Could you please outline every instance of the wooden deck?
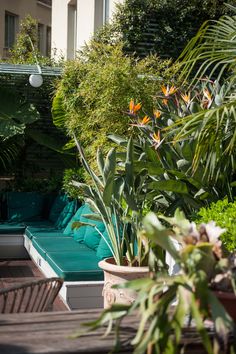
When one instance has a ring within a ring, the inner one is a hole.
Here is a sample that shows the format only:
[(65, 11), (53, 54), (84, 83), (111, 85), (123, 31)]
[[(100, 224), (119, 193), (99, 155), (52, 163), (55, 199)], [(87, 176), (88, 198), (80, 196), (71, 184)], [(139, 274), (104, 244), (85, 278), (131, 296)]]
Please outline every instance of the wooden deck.
[[(17, 285), (35, 280), (44, 278), (43, 274), (39, 270), (34, 263), (30, 260), (0, 260), (0, 288), (6, 288), (13, 285)], [(68, 311), (67, 307), (64, 304), (58, 296), (54, 303), (53, 307), (53, 311)]]
[[(82, 323), (98, 319), (101, 312), (100, 310), (79, 310), (81, 311), (39, 313), (31, 314), (27, 313), (19, 314), (4, 314), (0, 316), (0, 353), (3, 354), (63, 354), (90, 354), (105, 354), (110, 353), (114, 345), (114, 331), (110, 336), (103, 337), (106, 328), (100, 328), (79, 338), (71, 339), (74, 334), (85, 330), (84, 326), (81, 326)], [(133, 315), (124, 319), (121, 324), (120, 331), (120, 347), (118, 353), (123, 354), (133, 353), (133, 349), (130, 344), (135, 335), (139, 319), (137, 316)], [(184, 328), (180, 347), (178, 352), (189, 354), (207, 354), (202, 345), (202, 340), (196, 332), (194, 328)], [(209, 330), (210, 337), (214, 338), (214, 333)], [(229, 350), (223, 353), (229, 354)], [(235, 340), (232, 337), (231, 343)]]

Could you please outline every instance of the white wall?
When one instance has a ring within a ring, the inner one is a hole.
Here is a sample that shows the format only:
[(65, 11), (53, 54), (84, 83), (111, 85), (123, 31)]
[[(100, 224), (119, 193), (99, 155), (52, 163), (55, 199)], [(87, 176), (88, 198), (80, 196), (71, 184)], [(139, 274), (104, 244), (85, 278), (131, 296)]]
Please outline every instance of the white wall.
[[(72, 59), (75, 55), (75, 51), (82, 48), (91, 38), (96, 30), (103, 25), (103, 0), (52, 0), (52, 47), (57, 49), (55, 57), (59, 58), (61, 54), (67, 59)], [(115, 11), (115, 3), (122, 3), (126, 0), (110, 0), (109, 11), (110, 19)], [(73, 15), (72, 11), (73, 7), (76, 11), (75, 23), (73, 20)], [(73, 36), (73, 29), (75, 33)]]
[(95, 0), (77, 0), (77, 49), (79, 49), (84, 46), (85, 42), (89, 41), (94, 32), (94, 27), (95, 23), (94, 19), (95, 13)]
[[(67, 42), (68, 20), (68, 4), (69, 0), (52, 0), (52, 55), (57, 58), (59, 58), (62, 54), (67, 60)], [(54, 54), (54, 49), (56, 49), (56, 51)]]

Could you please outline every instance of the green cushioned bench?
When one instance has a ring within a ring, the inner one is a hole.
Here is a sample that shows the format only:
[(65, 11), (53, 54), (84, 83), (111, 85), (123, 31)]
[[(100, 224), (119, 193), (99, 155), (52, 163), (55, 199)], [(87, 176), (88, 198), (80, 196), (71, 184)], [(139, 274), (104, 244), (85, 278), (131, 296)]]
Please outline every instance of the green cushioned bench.
[[(26, 237), (30, 239), (33, 247), (42, 258), (58, 276), (64, 278), (65, 281), (70, 282), (103, 281), (103, 272), (98, 266), (98, 262), (105, 257), (111, 256), (110, 250), (107, 247), (102, 238), (100, 233), (106, 235), (104, 223), (87, 219), (84, 215), (93, 213), (88, 204), (82, 205), (71, 219), (64, 230), (52, 229), (50, 224), (48, 228), (37, 228), (36, 225), (27, 227), (25, 233)], [(96, 228), (89, 225), (83, 226), (78, 229), (73, 229), (73, 223), (77, 221), (87, 222), (95, 224)], [(38, 258), (37, 254), (35, 257)]]
[[(0, 225), (0, 236), (2, 232), (6, 236), (9, 234), (22, 235), (25, 248), (31, 257), (43, 273), (47, 276), (57, 276), (64, 279), (64, 288), (62, 297), (71, 309), (78, 308), (87, 308), (87, 306), (99, 307), (102, 306), (102, 301), (103, 271), (99, 268), (98, 263), (101, 259), (111, 256), (110, 251), (100, 234), (106, 235), (104, 223), (98, 221), (94, 221), (86, 218), (86, 214), (93, 213), (88, 204), (84, 204), (77, 210), (75, 210), (75, 202), (68, 200), (65, 196), (61, 195), (57, 196), (48, 214), (48, 218), (43, 220), (39, 218), (39, 211), (37, 207), (37, 201), (40, 202), (39, 208), (41, 208), (42, 204), (38, 195), (34, 198), (34, 192), (26, 196), (26, 200), (24, 201), (25, 194), (20, 195), (14, 207), (14, 198), (18, 198), (15, 192), (8, 199), (11, 205), (9, 213), (11, 220)], [(75, 229), (73, 224), (77, 221), (88, 222), (90, 225), (83, 225), (80, 229)], [(29, 201), (29, 206), (32, 210), (27, 210), (27, 201)], [(20, 210), (21, 202), (24, 208)], [(35, 213), (36, 218), (33, 217)]]

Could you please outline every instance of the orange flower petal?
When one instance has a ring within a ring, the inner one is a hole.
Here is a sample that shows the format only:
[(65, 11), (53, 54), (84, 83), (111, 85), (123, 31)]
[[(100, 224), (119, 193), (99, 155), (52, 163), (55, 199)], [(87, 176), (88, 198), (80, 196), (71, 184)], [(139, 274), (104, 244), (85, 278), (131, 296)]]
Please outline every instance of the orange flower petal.
[(147, 116), (146, 116), (142, 119), (141, 124), (143, 124), (144, 125), (149, 123), (150, 122), (150, 118)]
[(134, 108), (134, 113), (135, 113), (140, 110), (142, 105), (140, 104), (142, 103), (139, 103), (135, 105)]
[(134, 102), (134, 101), (132, 98), (129, 105), (129, 109), (130, 113), (133, 113), (134, 111), (134, 105), (135, 107)]
[(155, 142), (160, 142), (160, 131), (158, 131), (158, 132), (153, 134), (153, 140), (155, 140)]
[(167, 96), (168, 94), (168, 87), (162, 86), (161, 85), (161, 89), (164, 95)]
[(187, 94), (186, 92), (185, 94), (181, 94), (181, 96), (184, 102), (187, 104), (190, 102), (191, 98), (191, 97), (190, 93)]
[(203, 90), (203, 94), (210, 102), (212, 99), (212, 97), (210, 92), (207, 88)]
[(159, 110), (155, 110), (154, 112), (154, 116), (156, 119), (160, 118), (161, 114), (161, 113)]
[(169, 95), (174, 94), (176, 91), (177, 90), (175, 86), (171, 86), (171, 88), (169, 90)]
[(164, 105), (168, 105), (168, 100), (167, 99), (163, 99), (162, 101)]

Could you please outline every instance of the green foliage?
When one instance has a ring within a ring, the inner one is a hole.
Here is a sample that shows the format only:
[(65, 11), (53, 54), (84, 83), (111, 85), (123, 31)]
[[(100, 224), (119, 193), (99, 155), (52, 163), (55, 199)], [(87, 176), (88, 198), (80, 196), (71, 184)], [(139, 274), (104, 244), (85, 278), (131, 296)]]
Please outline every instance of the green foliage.
[(151, 52), (157, 53), (160, 57), (177, 58), (187, 43), (196, 33), (200, 25), (206, 20), (218, 18), (228, 10), (224, 5), (224, 1), (220, 0), (170, 0), (126, 0), (123, 4), (119, 4), (112, 24), (101, 30), (97, 35), (97, 39), (107, 43), (114, 43), (115, 38), (121, 38), (124, 42), (125, 46), (125, 50), (131, 53), (135, 52), (140, 56), (146, 55)]
[(22, 147), (22, 143), (18, 141), (14, 137), (7, 140), (8, 141), (0, 139), (0, 170), (2, 170), (6, 171), (14, 162), (17, 158), (19, 154), (20, 148)]
[(83, 168), (75, 168), (73, 169), (66, 169), (64, 172), (63, 179), (63, 183), (62, 188), (69, 197), (73, 199), (81, 199), (82, 197), (81, 192), (80, 194), (79, 189), (72, 184), (72, 181), (80, 182), (84, 182), (84, 172)]
[[(86, 155), (90, 161), (94, 159), (98, 147), (103, 147), (106, 153), (111, 146), (108, 142), (107, 135), (109, 133), (122, 134), (127, 135), (129, 128), (129, 122), (125, 114), (129, 102), (133, 97), (137, 100), (142, 100), (146, 110), (151, 113), (153, 109), (153, 102), (152, 97), (163, 81), (170, 82), (175, 79), (174, 75), (176, 68), (171, 66), (170, 61), (162, 61), (158, 58), (154, 56), (138, 62), (134, 58), (123, 55), (121, 43), (115, 46), (100, 44), (92, 41), (84, 51), (80, 53), (76, 60), (67, 63), (62, 79), (58, 85), (56, 95), (53, 104), (53, 113), (54, 123), (61, 128), (64, 125), (70, 136), (72, 132), (75, 132), (86, 151)], [(153, 79), (154, 75), (157, 80)]]
[(24, 134), (25, 128), (26, 130), (26, 125), (34, 122), (39, 118), (39, 114), (35, 107), (27, 102), (24, 98), (19, 95), (11, 93), (13, 92), (4, 88), (0, 88), (0, 139), (6, 140), (16, 135), (20, 134)]
[(61, 188), (62, 176), (58, 175), (59, 176), (54, 176), (46, 179), (44, 178), (27, 177), (21, 178), (16, 177), (14, 180), (7, 182), (4, 191), (11, 191), (26, 192), (37, 191), (43, 194), (54, 193), (58, 192)]
[(220, 200), (215, 203), (211, 203), (209, 207), (205, 208), (201, 208), (197, 214), (197, 219), (195, 220), (199, 223), (206, 223), (213, 220), (221, 227), (226, 229), (226, 232), (220, 237), (227, 250), (231, 252), (235, 252), (236, 248), (236, 222), (235, 224), (236, 216), (236, 202), (230, 202), (226, 199)]
[[(221, 257), (221, 250), (218, 238), (223, 230), (210, 223), (198, 229), (195, 225), (187, 220), (182, 212), (177, 209), (173, 218), (163, 218), (168, 223), (168, 227), (164, 227), (161, 222), (154, 213), (150, 213), (143, 219), (144, 231), (149, 239), (167, 252), (169, 252), (179, 267), (179, 273), (170, 276), (166, 271), (151, 273), (150, 278), (134, 280), (115, 286), (119, 289), (130, 289), (138, 293), (136, 300), (130, 306), (118, 304), (113, 305), (104, 311), (96, 321), (86, 324), (89, 332), (107, 324), (107, 334), (111, 332), (115, 321), (116, 335), (116, 344), (119, 344), (119, 327), (121, 319), (133, 313), (137, 316), (138, 329), (131, 343), (133, 347), (133, 353), (141, 354), (148, 353), (160, 353), (173, 354), (179, 352), (179, 346), (182, 334), (183, 328), (189, 325), (193, 322), (205, 348), (206, 352), (210, 354), (222, 352), (226, 350), (228, 338), (234, 327), (234, 322), (218, 299), (213, 289), (217, 290), (220, 282), (228, 285), (223, 289), (233, 291), (236, 278), (235, 273), (228, 259)], [(213, 322), (216, 335), (211, 342), (205, 320)], [(179, 243), (179, 252), (173, 242)]]
[(39, 114), (35, 107), (27, 102), (25, 99), (18, 94), (4, 88), (0, 88), (0, 147), (1, 145), (0, 154), (0, 168), (5, 170), (14, 162), (18, 155), (24, 143), (24, 134), (27, 126), (33, 123), (39, 119)]
[[(160, 211), (167, 215), (173, 213), (178, 206), (184, 211), (186, 215), (190, 216), (201, 207), (226, 196), (233, 199), (233, 189), (231, 185), (234, 177), (227, 169), (227, 165), (218, 159), (219, 170), (217, 174), (212, 173), (211, 165), (202, 163), (195, 170), (193, 167), (196, 144), (195, 138), (178, 140), (175, 134), (175, 125), (183, 121), (193, 112), (211, 112), (217, 107), (216, 98), (221, 94), (224, 98), (224, 87), (215, 86), (214, 83), (208, 82), (203, 85), (199, 84), (194, 90), (189, 90), (187, 94), (183, 91), (173, 86), (162, 86), (161, 91), (157, 93), (154, 100), (155, 106), (154, 114), (143, 117), (143, 112), (145, 108), (137, 110), (136, 105), (130, 107), (129, 114), (132, 128), (131, 129), (135, 138), (134, 144), (135, 154), (134, 166), (135, 170), (142, 168), (148, 170), (148, 176), (145, 187), (147, 190), (146, 198), (151, 210)], [(112, 135), (108, 135), (110, 139), (126, 149), (128, 139)], [(195, 126), (192, 122), (191, 128), (196, 136)], [(124, 155), (120, 154), (121, 162), (125, 159)], [(228, 172), (226, 177), (225, 171)]]
[[(129, 139), (127, 149), (124, 167), (122, 171), (118, 170), (118, 161), (115, 148), (111, 149), (105, 159), (100, 149), (97, 152), (97, 162), (99, 173), (98, 176), (88, 163), (79, 141), (74, 137), (81, 159), (83, 165), (86, 171), (90, 176), (93, 183), (90, 185), (84, 183), (72, 182), (84, 196), (95, 212), (95, 215), (90, 215), (91, 219), (102, 220), (104, 224), (109, 238), (109, 243), (104, 237), (104, 240), (110, 249), (115, 261), (116, 265), (123, 265), (128, 262), (128, 266), (147, 265), (148, 260), (153, 254), (150, 248), (150, 244), (144, 236), (138, 237), (138, 230), (140, 229), (143, 210), (145, 205), (145, 192), (143, 186), (146, 180), (147, 174), (142, 168), (137, 174), (134, 170), (134, 150), (132, 138)], [(102, 238), (104, 236), (99, 232)]]
[(40, 145), (56, 152), (65, 166), (72, 167), (75, 165), (75, 156), (74, 152), (64, 150), (62, 141), (61, 140), (62, 134), (58, 137), (55, 135), (45, 133), (38, 129), (36, 124), (39, 123), (40, 115), (35, 106), (28, 101), (24, 94), (19, 92), (18, 90), (1, 87), (0, 91), (0, 173), (14, 169), (14, 173), (18, 170), (24, 171), (26, 162), (25, 157), (27, 149), (33, 141)]
[(52, 65), (53, 61), (49, 57), (45, 57), (41, 55), (38, 49), (38, 22), (29, 15), (28, 15), (20, 22), (20, 28), (19, 32), (17, 36), (16, 42), (13, 48), (10, 52), (10, 56), (7, 61), (16, 64), (34, 64), (34, 65), (38, 62), (43, 65)]
[[(235, 130), (236, 126), (235, 95), (235, 77), (236, 69), (235, 65), (236, 45), (235, 37), (236, 25), (236, 7), (229, 7), (235, 16), (225, 16), (213, 23), (207, 23), (202, 27), (186, 48), (182, 56), (182, 72), (181, 76), (184, 83), (191, 73), (195, 74), (191, 84), (196, 86), (200, 81), (205, 82), (210, 81), (203, 76), (208, 75), (213, 82), (214, 94), (214, 104), (210, 110), (194, 111), (185, 118), (180, 120), (170, 128), (176, 140), (183, 140), (188, 139), (196, 141), (196, 147), (194, 157), (194, 168), (196, 169), (204, 163), (209, 173), (209, 177), (214, 180), (218, 178), (224, 183), (226, 192), (231, 201), (233, 198), (231, 183), (235, 181), (236, 163), (236, 139)], [(222, 82), (225, 84), (222, 87), (218, 84)], [(227, 77), (223, 82), (223, 77)]]

